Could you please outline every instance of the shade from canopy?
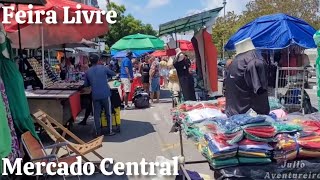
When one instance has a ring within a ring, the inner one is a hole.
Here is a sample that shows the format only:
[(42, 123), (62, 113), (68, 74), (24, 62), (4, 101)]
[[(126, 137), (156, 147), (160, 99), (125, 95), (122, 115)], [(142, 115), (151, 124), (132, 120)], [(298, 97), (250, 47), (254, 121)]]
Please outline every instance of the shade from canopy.
[(163, 41), (157, 37), (149, 35), (143, 34), (135, 34), (133, 35), (125, 36), (114, 44), (111, 48), (111, 50), (116, 50), (120, 51), (125, 50), (160, 50), (164, 49), (164, 41)]
[(313, 36), (316, 31), (313, 27), (301, 19), (281, 13), (282, 14), (275, 14), (263, 16), (258, 18), (239, 29), (229, 40), (225, 47), (226, 50), (235, 50), (235, 43), (239, 42), (247, 38), (251, 38), (256, 48), (261, 49), (282, 49), (287, 47), (291, 45), (297, 45), (303, 48), (307, 49), (312, 48), (317, 48), (313, 40)]

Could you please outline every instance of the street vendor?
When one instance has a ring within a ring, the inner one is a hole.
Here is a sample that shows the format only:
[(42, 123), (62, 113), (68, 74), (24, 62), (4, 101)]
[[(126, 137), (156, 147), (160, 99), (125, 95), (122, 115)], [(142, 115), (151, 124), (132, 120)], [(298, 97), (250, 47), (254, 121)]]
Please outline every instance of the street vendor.
[(100, 58), (98, 54), (93, 53), (89, 55), (89, 59), (92, 65), (86, 73), (86, 75), (85, 82), (83, 86), (87, 87), (91, 86), (92, 92), (92, 96), (94, 111), (94, 128), (95, 130), (94, 135), (96, 136), (100, 136), (101, 134), (101, 122), (100, 120), (102, 109), (104, 109), (106, 116), (108, 121), (109, 131), (108, 135), (111, 136), (116, 134), (112, 131), (111, 101), (110, 100), (111, 93), (110, 88), (106, 82), (107, 82), (107, 78), (110, 76), (116, 76), (116, 74), (105, 66), (103, 65), (99, 65), (98, 62)]
[(270, 111), (269, 103), (268, 98), (268, 90), (267, 67), (261, 55), (256, 50), (250, 38), (235, 44), (236, 48), (237, 55), (228, 68), (226, 76), (226, 113), (229, 117), (235, 115), (240, 114), (244, 114), (251, 109), (252, 109), (259, 114), (264, 115), (268, 115)]

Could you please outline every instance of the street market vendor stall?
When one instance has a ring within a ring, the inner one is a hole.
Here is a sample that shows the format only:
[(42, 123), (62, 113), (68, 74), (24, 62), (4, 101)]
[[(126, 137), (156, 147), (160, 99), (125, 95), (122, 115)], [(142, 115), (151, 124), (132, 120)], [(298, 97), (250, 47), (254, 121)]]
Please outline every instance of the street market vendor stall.
[(60, 124), (66, 125), (69, 123), (73, 123), (81, 109), (80, 104), (80, 93), (76, 91), (49, 90), (32, 90), (30, 91), (26, 91), (26, 97), (28, 98), (28, 102), (30, 109), (31, 113), (34, 113), (41, 109), (46, 112), (52, 117), (56, 119)]
[(315, 48), (316, 46), (313, 40), (313, 36), (316, 30), (306, 22), (301, 19), (280, 13), (281, 14), (273, 14), (260, 17), (247, 24), (238, 30), (229, 40), (225, 47), (226, 50), (231, 51), (235, 50), (235, 44), (247, 38), (251, 38), (256, 49), (260, 50), (268, 66), (270, 73), (268, 74), (269, 84), (269, 92), (281, 100), (287, 109), (287, 110), (292, 112), (299, 111), (309, 113), (313, 111), (305, 108), (308, 100), (308, 96), (304, 90), (307, 85), (308, 79), (305, 67), (309, 65), (309, 61), (308, 57), (304, 52), (305, 49)]

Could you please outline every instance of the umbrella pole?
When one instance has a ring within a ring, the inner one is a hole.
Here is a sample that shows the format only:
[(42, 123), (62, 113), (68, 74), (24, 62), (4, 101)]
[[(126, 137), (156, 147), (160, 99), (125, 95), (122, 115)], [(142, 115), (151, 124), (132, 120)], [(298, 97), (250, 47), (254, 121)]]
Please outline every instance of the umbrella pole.
[(42, 51), (42, 80), (43, 88), (44, 90), (46, 85), (45, 82), (45, 67), (44, 52), (44, 29), (42, 24), (41, 29), (41, 35)]

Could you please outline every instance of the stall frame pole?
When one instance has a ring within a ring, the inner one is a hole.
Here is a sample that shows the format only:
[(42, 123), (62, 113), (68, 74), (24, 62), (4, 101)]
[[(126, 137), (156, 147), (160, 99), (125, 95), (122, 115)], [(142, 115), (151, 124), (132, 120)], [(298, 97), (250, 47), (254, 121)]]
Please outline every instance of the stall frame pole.
[(41, 36), (42, 52), (42, 80), (43, 88), (44, 90), (46, 86), (45, 77), (45, 64), (44, 49), (44, 28), (42, 24), (41, 29)]

